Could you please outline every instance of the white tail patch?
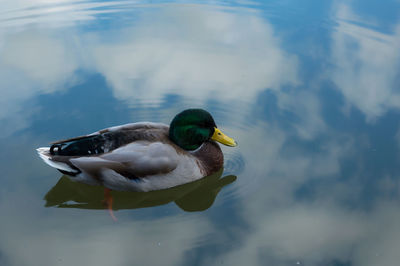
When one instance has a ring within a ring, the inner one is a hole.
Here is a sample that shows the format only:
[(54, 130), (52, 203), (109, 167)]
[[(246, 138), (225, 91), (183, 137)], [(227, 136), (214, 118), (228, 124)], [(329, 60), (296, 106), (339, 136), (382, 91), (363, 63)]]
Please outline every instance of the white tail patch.
[(39, 155), (45, 163), (52, 167), (57, 169), (62, 170), (69, 172), (75, 173), (79, 172), (77, 170), (72, 168), (67, 164), (65, 163), (52, 160), (49, 150), (51, 149), (48, 147), (40, 147), (42, 148), (38, 148), (37, 151)]

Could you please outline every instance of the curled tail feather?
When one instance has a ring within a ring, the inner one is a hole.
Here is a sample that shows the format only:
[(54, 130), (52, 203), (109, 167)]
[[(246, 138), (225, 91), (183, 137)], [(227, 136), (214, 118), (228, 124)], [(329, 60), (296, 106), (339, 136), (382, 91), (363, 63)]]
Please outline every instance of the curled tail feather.
[(64, 162), (57, 161), (53, 160), (53, 158), (50, 152), (50, 148), (48, 147), (42, 147), (37, 149), (38, 154), (45, 163), (54, 168), (65, 174), (71, 175), (75, 175), (81, 172), (77, 169), (72, 168), (71, 166)]

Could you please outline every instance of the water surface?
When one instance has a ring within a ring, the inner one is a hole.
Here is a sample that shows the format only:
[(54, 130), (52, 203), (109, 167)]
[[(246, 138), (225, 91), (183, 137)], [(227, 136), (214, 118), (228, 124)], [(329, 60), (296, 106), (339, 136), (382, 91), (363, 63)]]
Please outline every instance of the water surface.
[[(400, 165), (400, 24), (399, 1), (268, 1), (228, 1), (30, 1), (5, 1), (0, 15), (0, 148), (1, 181), (0, 194), (0, 265), (335, 265), (397, 265), (400, 242)], [(225, 168), (215, 175), (191, 184), (165, 191), (146, 193), (115, 192), (115, 211), (118, 221), (114, 222), (103, 207), (101, 188), (74, 183), (44, 164), (34, 150), (52, 141), (89, 133), (105, 127), (131, 122), (146, 121), (169, 123), (175, 114), (189, 107), (200, 107), (212, 112), (218, 126), (240, 143), (236, 148), (222, 147), (225, 157)]]

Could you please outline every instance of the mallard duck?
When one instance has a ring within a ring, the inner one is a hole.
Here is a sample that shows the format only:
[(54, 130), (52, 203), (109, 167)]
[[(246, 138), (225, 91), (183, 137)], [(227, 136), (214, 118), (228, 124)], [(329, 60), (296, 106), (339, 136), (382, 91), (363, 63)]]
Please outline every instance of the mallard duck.
[(218, 171), (223, 165), (223, 154), (216, 141), (229, 146), (237, 146), (236, 141), (222, 133), (217, 127), (210, 113), (201, 109), (188, 109), (176, 115), (169, 125), (147, 122), (133, 123), (107, 128), (88, 135), (55, 142), (49, 147), (43, 147), (37, 149), (39, 155), (47, 164), (57, 169), (74, 181), (95, 185), (101, 185), (109, 189), (127, 191), (150, 191), (168, 188), (194, 181)]

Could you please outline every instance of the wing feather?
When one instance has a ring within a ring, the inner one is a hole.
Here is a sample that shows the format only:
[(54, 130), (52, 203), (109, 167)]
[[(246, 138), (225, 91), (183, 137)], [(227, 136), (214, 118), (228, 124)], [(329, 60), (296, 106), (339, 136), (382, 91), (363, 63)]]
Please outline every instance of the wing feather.
[(71, 159), (71, 163), (83, 171), (91, 175), (99, 175), (99, 171), (102, 169), (111, 169), (120, 174), (130, 179), (134, 177), (138, 178), (152, 175), (169, 173), (177, 167), (179, 159), (179, 156), (176, 150), (171, 146), (165, 143), (159, 142), (139, 141), (123, 146), (108, 153), (103, 154), (99, 156), (87, 157), (82, 157)]
[(52, 142), (51, 144), (60, 144), (65, 142), (69, 142), (83, 139), (88, 138), (95, 135), (99, 135), (103, 133), (110, 132), (122, 131), (131, 130), (146, 130), (155, 129), (164, 130), (168, 130), (169, 127), (166, 125), (161, 123), (143, 122), (139, 122), (135, 123), (130, 123), (122, 125), (107, 128), (94, 132), (90, 134), (79, 136), (67, 139), (60, 140)]

